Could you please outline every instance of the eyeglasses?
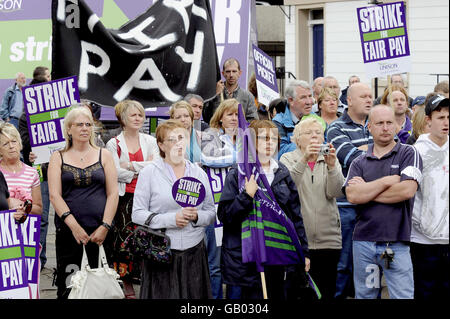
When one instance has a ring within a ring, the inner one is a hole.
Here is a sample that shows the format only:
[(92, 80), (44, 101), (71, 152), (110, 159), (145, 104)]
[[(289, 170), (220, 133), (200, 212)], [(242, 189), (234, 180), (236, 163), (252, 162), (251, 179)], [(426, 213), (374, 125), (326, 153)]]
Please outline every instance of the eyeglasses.
[(180, 135), (177, 137), (171, 137), (165, 140), (165, 142), (169, 142), (169, 144), (176, 144), (176, 143), (184, 140), (185, 138), (185, 136), (184, 135)]
[(93, 124), (88, 122), (84, 123), (83, 122), (79, 122), (77, 123), (73, 123), (72, 125), (76, 126), (78, 128), (83, 128), (81, 127), (86, 126), (87, 128), (91, 128), (93, 125)]
[(272, 136), (257, 136), (258, 141), (259, 140), (262, 140), (267, 142), (271, 141), (270, 140), (274, 142), (278, 142), (278, 137)]

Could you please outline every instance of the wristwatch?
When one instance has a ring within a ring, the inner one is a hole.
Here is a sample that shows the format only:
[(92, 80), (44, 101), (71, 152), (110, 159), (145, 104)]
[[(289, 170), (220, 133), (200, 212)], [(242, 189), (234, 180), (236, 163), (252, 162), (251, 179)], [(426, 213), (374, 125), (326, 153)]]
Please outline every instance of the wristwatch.
[(103, 221), (102, 226), (104, 226), (108, 231), (112, 229), (112, 226), (109, 224), (105, 222), (104, 223)]

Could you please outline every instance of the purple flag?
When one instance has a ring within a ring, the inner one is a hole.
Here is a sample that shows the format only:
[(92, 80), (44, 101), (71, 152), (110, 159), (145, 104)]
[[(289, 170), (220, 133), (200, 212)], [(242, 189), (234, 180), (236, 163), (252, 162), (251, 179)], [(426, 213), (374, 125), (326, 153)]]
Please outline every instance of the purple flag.
[(264, 272), (264, 265), (288, 265), (297, 264), (304, 260), (304, 256), (302, 250), (295, 228), (292, 222), (282, 210), (276, 201), (270, 186), (256, 155), (256, 151), (251, 134), (252, 130), (248, 129), (248, 124), (245, 119), (241, 105), (238, 112), (239, 122), (239, 130), (237, 142), (238, 155), (239, 189), (245, 188), (245, 176), (248, 180), (253, 173), (259, 186), (254, 198), (254, 205), (253, 210), (242, 224), (242, 256), (244, 263), (255, 262), (259, 272)]

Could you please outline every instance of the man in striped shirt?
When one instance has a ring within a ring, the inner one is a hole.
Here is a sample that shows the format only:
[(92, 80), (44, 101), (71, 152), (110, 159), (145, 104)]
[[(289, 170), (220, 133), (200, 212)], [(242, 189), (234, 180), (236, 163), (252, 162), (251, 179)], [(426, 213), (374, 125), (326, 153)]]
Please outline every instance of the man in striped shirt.
[[(355, 83), (347, 90), (347, 97), (348, 107), (340, 118), (332, 123), (328, 128), (327, 139), (333, 145), (342, 168), (344, 177), (346, 177), (351, 163), (354, 159), (368, 150), (368, 144), (372, 143), (372, 138), (367, 127), (367, 118), (373, 103), (372, 93), (370, 88), (366, 84), (360, 83)], [(342, 247), (340, 260), (338, 264), (338, 272), (336, 284), (336, 298), (345, 298), (353, 295), (352, 266), (352, 236), (355, 225), (356, 216), (355, 205), (349, 203), (345, 197), (337, 199), (341, 222), (342, 240)]]

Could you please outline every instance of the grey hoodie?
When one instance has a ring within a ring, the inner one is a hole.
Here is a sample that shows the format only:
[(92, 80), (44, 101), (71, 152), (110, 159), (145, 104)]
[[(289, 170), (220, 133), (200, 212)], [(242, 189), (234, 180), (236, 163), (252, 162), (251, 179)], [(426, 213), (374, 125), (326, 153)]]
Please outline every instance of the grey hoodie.
[(152, 220), (149, 228), (156, 229), (166, 228), (166, 234), (171, 238), (171, 248), (178, 250), (185, 250), (195, 246), (204, 238), (204, 228), (214, 222), (216, 213), (208, 178), (205, 172), (198, 166), (186, 160), (186, 171), (185, 176), (193, 177), (201, 181), (205, 187), (206, 191), (205, 201), (198, 207), (198, 219), (197, 223), (190, 222), (185, 228), (177, 228), (175, 215), (182, 209), (180, 205), (176, 203), (172, 195), (172, 187), (175, 182), (165, 165), (163, 159), (159, 158), (151, 163), (140, 171), (134, 195), (132, 215), (132, 221), (137, 224), (143, 225), (151, 213), (159, 213)]
[(428, 134), (421, 134), (414, 146), (422, 157), (423, 162), (422, 181), (415, 196), (412, 219), (411, 241), (424, 244), (449, 244), (449, 140), (441, 147), (431, 141)]

